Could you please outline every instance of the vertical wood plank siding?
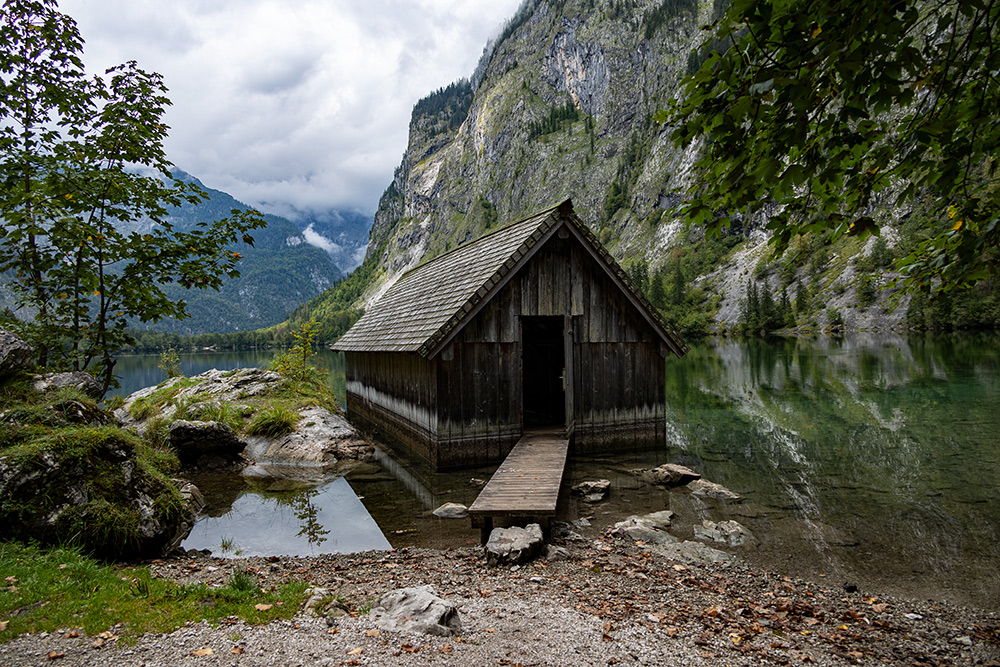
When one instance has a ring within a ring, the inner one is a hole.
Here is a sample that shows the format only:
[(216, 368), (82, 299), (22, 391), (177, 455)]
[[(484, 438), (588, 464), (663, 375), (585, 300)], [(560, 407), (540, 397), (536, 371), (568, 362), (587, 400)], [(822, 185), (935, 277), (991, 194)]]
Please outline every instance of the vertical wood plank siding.
[(508, 281), (454, 337), (447, 353), (428, 360), (415, 353), (347, 353), (347, 393), (349, 417), (361, 426), (411, 450), (439, 469), (471, 466), (502, 461), (522, 434), (520, 316), (570, 315), (573, 329), (572, 358), (567, 360), (573, 367), (573, 451), (577, 453), (646, 448), (665, 442), (665, 361), (659, 354), (660, 339), (594, 258), (574, 239), (552, 238)]

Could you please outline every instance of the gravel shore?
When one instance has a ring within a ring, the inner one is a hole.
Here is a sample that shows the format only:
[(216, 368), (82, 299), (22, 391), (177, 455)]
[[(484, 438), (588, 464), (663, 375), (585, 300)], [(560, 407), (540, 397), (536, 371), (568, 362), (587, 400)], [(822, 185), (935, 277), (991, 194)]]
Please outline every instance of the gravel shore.
[[(809, 582), (755, 569), (743, 561), (720, 564), (680, 564), (646, 550), (643, 545), (605, 535), (563, 544), (569, 556), (557, 561), (540, 560), (524, 566), (488, 568), (478, 547), (443, 551), (418, 549), (298, 558), (219, 559), (195, 552), (150, 564), (155, 575), (178, 581), (223, 585), (235, 569), (250, 568), (265, 585), (293, 579), (328, 588), (346, 600), (351, 613), (338, 618), (317, 618), (301, 613), (291, 620), (253, 627), (235, 618), (215, 628), (202, 621), (166, 635), (143, 635), (134, 646), (110, 638), (100, 641), (68, 632), (22, 636), (0, 646), (0, 667), (29, 665), (262, 666), (326, 665), (801, 665), (976, 665), (1000, 667), (1000, 616), (997, 612), (883, 596), (871, 591), (847, 591), (837, 582)], [(368, 610), (389, 590), (426, 584), (460, 608), (462, 635), (446, 638), (379, 629)]]

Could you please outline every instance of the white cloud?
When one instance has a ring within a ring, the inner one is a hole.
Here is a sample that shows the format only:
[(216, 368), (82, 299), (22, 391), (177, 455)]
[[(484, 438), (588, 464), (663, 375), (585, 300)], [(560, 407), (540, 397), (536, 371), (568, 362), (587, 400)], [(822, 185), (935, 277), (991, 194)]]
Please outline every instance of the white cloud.
[(63, 0), (59, 8), (76, 19), (86, 43), (85, 60), (93, 72), (132, 59), (164, 76), (173, 105), (165, 117), (172, 130), (166, 146), (171, 160), (212, 187), (221, 189), (252, 205), (266, 202), (303, 209), (353, 208), (372, 213), (405, 149), (410, 111), (419, 98), (460, 78), (470, 76), (487, 40), (516, 9), (520, 0), (369, 0), (363, 3), (346, 0), (170, 0)]

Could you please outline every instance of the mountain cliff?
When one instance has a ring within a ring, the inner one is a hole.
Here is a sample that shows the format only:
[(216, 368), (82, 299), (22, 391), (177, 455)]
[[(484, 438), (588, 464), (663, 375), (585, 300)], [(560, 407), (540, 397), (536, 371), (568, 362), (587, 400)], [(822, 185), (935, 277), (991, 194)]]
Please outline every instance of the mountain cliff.
[[(929, 219), (921, 210), (883, 210), (877, 214), (886, 222), (882, 236), (864, 241), (808, 236), (798, 239), (782, 257), (772, 256), (762, 218), (737, 220), (725, 238), (706, 238), (699, 228), (687, 228), (665, 212), (679, 201), (673, 191), (687, 182), (695, 153), (678, 151), (668, 139), (670, 129), (653, 122), (652, 115), (680, 93), (680, 81), (707, 58), (702, 29), (725, 8), (720, 0), (526, 0), (495, 41), (488, 45), (473, 77), (434, 92), (413, 108), (407, 149), (376, 211), (363, 273), (363, 295), (354, 305), (362, 307), (372, 302), (402, 273), (424, 260), (481, 235), (492, 226), (511, 222), (570, 196), (578, 213), (661, 309), (685, 331), (848, 328), (882, 328), (952, 317), (951, 305), (910, 308), (909, 297), (891, 294), (888, 265), (916, 242)], [(299, 316), (345, 306), (345, 295), (334, 290), (299, 310)]]

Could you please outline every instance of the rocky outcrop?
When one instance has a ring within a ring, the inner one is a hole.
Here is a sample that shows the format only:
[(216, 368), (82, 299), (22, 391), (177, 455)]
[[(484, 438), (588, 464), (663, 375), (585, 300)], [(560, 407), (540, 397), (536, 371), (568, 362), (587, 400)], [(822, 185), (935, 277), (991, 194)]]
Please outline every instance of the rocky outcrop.
[(263, 466), (330, 466), (342, 460), (368, 460), (373, 456), (374, 447), (359, 435), (355, 428), (341, 416), (319, 407), (309, 407), (299, 411), (300, 418), (293, 433), (275, 438), (256, 436), (247, 438), (246, 457)]
[[(278, 437), (256, 436), (241, 437), (220, 421), (197, 418), (225, 409), (247, 419), (260, 409), (269, 393), (278, 391), (285, 379), (277, 372), (254, 368), (225, 371), (213, 369), (190, 378), (176, 377), (154, 387), (148, 387), (131, 394), (114, 414), (123, 426), (134, 428), (140, 433), (155, 420), (171, 421), (170, 440), (185, 465), (216, 467), (244, 459), (256, 463), (255, 474), (266, 468), (276, 477), (284, 477), (289, 467), (327, 468), (345, 460), (369, 460), (375, 449), (340, 415), (318, 406), (305, 407), (298, 411), (299, 418), (292, 432)], [(166, 392), (172, 397), (151, 413), (142, 408)], [(188, 419), (176, 419), (180, 405)]]
[(134, 444), (127, 434), (104, 431), (88, 438), (86, 433), (78, 433), (74, 447), (49, 449), (26, 459), (15, 460), (6, 456), (0, 457), (0, 538), (29, 539), (51, 544), (70, 542), (79, 544), (86, 550), (111, 559), (127, 559), (139, 556), (159, 556), (170, 551), (186, 537), (204, 503), (195, 487), (179, 482), (180, 496), (169, 485), (176, 484), (147, 471), (137, 459)]
[(31, 356), (33, 352), (32, 348), (26, 343), (14, 334), (4, 329), (0, 329), (0, 378), (19, 372), (25, 371), (31, 368)]
[(32, 388), (39, 393), (45, 393), (63, 388), (73, 388), (93, 399), (100, 399), (104, 392), (101, 384), (90, 374), (82, 371), (51, 373), (33, 376)]
[(410, 632), (445, 637), (457, 635), (462, 631), (461, 620), (455, 605), (436, 595), (431, 585), (400, 589), (386, 594), (379, 600), (379, 604), (372, 612), (376, 625), (385, 630)]
[(525, 527), (495, 528), (491, 533), (485, 548), (486, 557), (488, 566), (493, 567), (500, 565), (514, 565), (527, 562), (540, 555), (544, 542), (543, 534), (539, 524), (533, 523)]

